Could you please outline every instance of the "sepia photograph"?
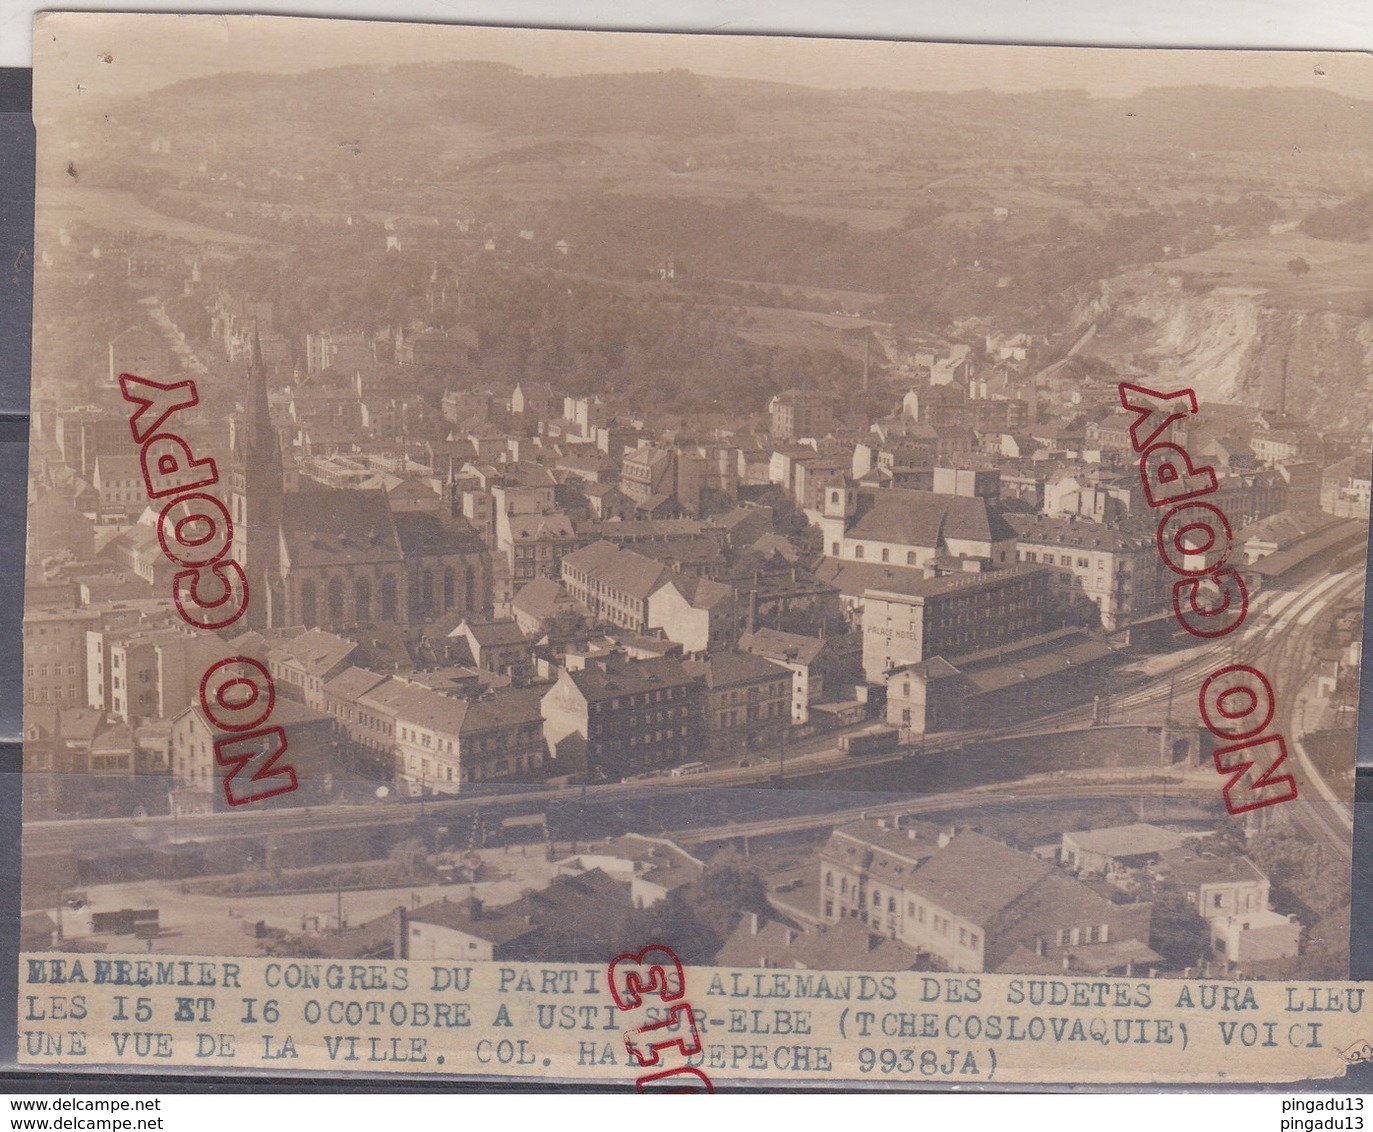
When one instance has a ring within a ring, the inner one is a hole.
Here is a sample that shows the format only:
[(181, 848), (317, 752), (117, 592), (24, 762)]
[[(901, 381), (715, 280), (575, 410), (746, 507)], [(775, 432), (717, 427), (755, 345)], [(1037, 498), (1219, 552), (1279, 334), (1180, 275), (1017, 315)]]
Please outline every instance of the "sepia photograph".
[[(464, 991), (473, 968), (610, 964), (660, 946), (697, 1004), (778, 971), (819, 998), (890, 986), (985, 987), (1167, 986), (1166, 1007), (1251, 982), (1348, 980), (1353, 803), (1373, 440), (1373, 88), (1367, 58), (1336, 54), (1119, 50), (447, 27), (277, 17), (40, 16), (35, 33), (36, 211), (34, 361), (25, 595), (22, 982), (185, 986), (181, 971), (262, 970), (268, 986), (305, 991), (335, 970), (424, 968), (432, 991)], [(713, 1073), (823, 1071), (825, 1056), (784, 1066), (773, 1053), (698, 1062)], [(21, 1020), (20, 1058), (60, 1060), (60, 1034)], [(455, 1042), (461, 1002), (433, 1001), (424, 1017)], [(844, 1080), (893, 1069), (835, 1047)], [(1071, 1081), (1073, 1051), (1060, 1036), (1049, 1075)], [(490, 1071), (529, 1075), (516, 1047)]]

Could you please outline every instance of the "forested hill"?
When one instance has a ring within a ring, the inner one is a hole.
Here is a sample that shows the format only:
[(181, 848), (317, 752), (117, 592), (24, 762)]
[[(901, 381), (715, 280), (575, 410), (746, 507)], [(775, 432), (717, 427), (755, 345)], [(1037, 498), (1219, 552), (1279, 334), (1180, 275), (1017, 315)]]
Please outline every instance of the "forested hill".
[(180, 82), (118, 108), (114, 117), (127, 128), (173, 134), (181, 146), (235, 145), (233, 123), (241, 123), (244, 137), (317, 152), (353, 143), (364, 166), (383, 158), (405, 169), (421, 160), (438, 161), (441, 175), (471, 173), (508, 152), (513, 162), (559, 156), (536, 143), (600, 139), (598, 152), (573, 154), (568, 160), (615, 175), (629, 162), (648, 157), (671, 162), (673, 151), (697, 166), (723, 160), (748, 165), (752, 148), (760, 161), (786, 153), (795, 161), (842, 161), (868, 155), (875, 145), (897, 155), (922, 150), (934, 160), (962, 152), (1030, 159), (1053, 150), (1196, 151), (1290, 154), (1295, 146), (1307, 151), (1368, 152), (1373, 145), (1373, 103), (1306, 88), (1179, 87), (1151, 90), (1130, 99), (1094, 98), (1072, 90), (1029, 94), (892, 92), (887, 90), (825, 91), (773, 83), (702, 76), (679, 70), (637, 74), (537, 77), (497, 63), (448, 63), (339, 68), (300, 75), (223, 75)]

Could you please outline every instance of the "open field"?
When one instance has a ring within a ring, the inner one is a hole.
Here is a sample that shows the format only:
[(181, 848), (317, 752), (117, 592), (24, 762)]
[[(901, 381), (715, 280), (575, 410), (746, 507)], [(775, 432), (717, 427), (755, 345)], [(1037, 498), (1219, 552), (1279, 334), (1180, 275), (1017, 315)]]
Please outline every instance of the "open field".
[(829, 315), (790, 308), (746, 307), (745, 321), (738, 331), (741, 338), (758, 345), (775, 348), (797, 348), (817, 350), (837, 350), (856, 358), (862, 358), (862, 332), (870, 327), (890, 325), (857, 317)]
[(109, 188), (84, 186), (67, 194), (48, 194), (40, 211), (40, 223), (57, 224), (80, 221), (112, 232), (130, 229), (142, 234), (160, 235), (194, 243), (227, 244), (246, 246), (263, 244), (258, 238), (212, 228), (157, 212), (138, 201), (131, 192)]
[[(1315, 239), (1295, 230), (1251, 239), (1226, 241), (1201, 253), (1159, 263), (1158, 272), (1204, 276), (1218, 286), (1265, 288), (1267, 305), (1297, 309), (1326, 309), (1362, 314), (1366, 303), (1373, 301), (1373, 243), (1352, 243)], [(1308, 274), (1295, 275), (1287, 265), (1300, 257), (1311, 266)]]

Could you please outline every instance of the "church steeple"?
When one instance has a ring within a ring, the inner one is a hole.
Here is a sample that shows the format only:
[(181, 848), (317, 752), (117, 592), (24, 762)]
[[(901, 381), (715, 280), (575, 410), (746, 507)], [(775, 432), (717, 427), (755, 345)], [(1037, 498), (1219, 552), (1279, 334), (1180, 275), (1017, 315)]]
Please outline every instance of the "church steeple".
[(450, 514), (454, 517), (460, 517), (463, 513), (461, 495), (459, 491), (453, 455), (450, 451), (448, 458), (448, 469), (445, 486), (445, 495), (449, 505)]
[(255, 323), (247, 373), (247, 391), (242, 449), (243, 462), (251, 467), (274, 471), (279, 480), (282, 466), (279, 441), (271, 419), (265, 367), (258, 328)]
[(248, 626), (258, 629), (281, 623), (279, 588), (280, 580), (279, 545), (283, 487), (283, 465), (278, 436), (271, 419), (265, 366), (258, 329), (255, 324), (249, 358), (244, 417), (240, 443), (236, 447), (232, 483), (231, 515), (235, 524), (234, 541), (235, 556), (249, 578)]

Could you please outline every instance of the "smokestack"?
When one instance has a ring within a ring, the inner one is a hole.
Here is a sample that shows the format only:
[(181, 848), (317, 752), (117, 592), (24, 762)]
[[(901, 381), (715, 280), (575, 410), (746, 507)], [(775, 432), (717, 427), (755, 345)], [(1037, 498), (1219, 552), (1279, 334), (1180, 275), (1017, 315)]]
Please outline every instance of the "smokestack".
[(1281, 374), (1279, 396), (1279, 414), (1285, 414), (1285, 408), (1287, 393), (1288, 371), (1289, 358), (1284, 355), (1281, 365)]

